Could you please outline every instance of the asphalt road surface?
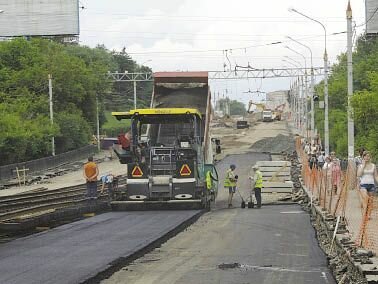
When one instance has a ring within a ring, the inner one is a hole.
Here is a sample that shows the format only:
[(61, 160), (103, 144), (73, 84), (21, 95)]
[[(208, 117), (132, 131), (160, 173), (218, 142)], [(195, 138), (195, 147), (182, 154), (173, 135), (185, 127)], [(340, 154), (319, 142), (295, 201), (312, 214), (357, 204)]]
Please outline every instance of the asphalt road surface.
[[(233, 283), (237, 284), (246, 283), (266, 284), (283, 283), (331, 283), (335, 283), (327, 266), (326, 257), (319, 247), (315, 236), (315, 232), (310, 223), (310, 216), (297, 205), (264, 206), (260, 209), (240, 209), (240, 200), (236, 196), (234, 200), (234, 208), (227, 209), (227, 191), (221, 188), (215, 208), (211, 211), (201, 216), (199, 220), (183, 232), (170, 239), (159, 248), (134, 261), (103, 282), (107, 284), (122, 283), (138, 284), (161, 283), (202, 283)], [(239, 176), (239, 188), (243, 195), (247, 195), (249, 188), (248, 176), (250, 172), (250, 167), (258, 160), (266, 160), (270, 157), (265, 154), (250, 153), (241, 155), (229, 155), (217, 165), (221, 182), (225, 171), (231, 163), (236, 164), (236, 171)]]
[(195, 215), (200, 211), (167, 211), (151, 212), (117, 212), (107, 213), (59, 227), (45, 232), (33, 235), (0, 245), (0, 283), (5, 284), (12, 283), (16, 284), (49, 283), (59, 284), (64, 283), (80, 283), (95, 276), (100, 272), (109, 267), (111, 263), (123, 257), (127, 257), (164, 235)]

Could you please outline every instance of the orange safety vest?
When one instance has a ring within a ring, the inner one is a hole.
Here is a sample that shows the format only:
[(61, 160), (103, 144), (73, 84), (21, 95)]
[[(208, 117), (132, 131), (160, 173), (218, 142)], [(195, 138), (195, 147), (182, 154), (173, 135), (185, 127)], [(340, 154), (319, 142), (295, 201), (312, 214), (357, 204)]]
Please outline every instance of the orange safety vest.
[(85, 176), (87, 177), (89, 181), (95, 181), (97, 180), (97, 176), (98, 175), (94, 176), (96, 173), (97, 166), (95, 162), (89, 162), (85, 164), (84, 167)]

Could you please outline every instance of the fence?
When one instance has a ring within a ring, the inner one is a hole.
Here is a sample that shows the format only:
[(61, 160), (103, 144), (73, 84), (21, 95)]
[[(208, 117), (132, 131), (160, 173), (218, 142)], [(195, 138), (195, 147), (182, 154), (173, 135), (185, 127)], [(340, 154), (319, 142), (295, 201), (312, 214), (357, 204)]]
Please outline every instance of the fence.
[(331, 168), (325, 169), (311, 168), (308, 161), (308, 157), (303, 150), (300, 139), (297, 139), (296, 144), (297, 152), (302, 162), (302, 176), (305, 187), (315, 203), (316, 203), (325, 211), (333, 216), (340, 216), (345, 220), (352, 239), (358, 247), (362, 247), (373, 251), (378, 255), (378, 196), (368, 196), (365, 190), (359, 188), (357, 177), (357, 170), (354, 161), (350, 161), (345, 171), (339, 171), (338, 173)]
[(39, 171), (57, 167), (69, 162), (76, 161), (84, 158), (95, 153), (97, 150), (97, 145), (87, 145), (87, 146), (54, 156), (47, 157), (35, 160), (7, 165), (0, 167), (0, 180), (3, 180), (12, 178), (17, 177), (16, 168), (21, 169), (29, 169), (27, 173), (31, 173)]

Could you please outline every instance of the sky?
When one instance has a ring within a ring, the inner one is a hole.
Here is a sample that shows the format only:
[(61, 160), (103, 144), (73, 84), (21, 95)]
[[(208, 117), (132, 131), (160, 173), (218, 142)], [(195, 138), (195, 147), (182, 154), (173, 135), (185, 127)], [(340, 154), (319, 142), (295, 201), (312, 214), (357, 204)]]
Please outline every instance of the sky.
[[(235, 65), (259, 68), (292, 68), (296, 66), (310, 66), (310, 51), (286, 37), (289, 36), (310, 47), (313, 52), (313, 66), (323, 66), (324, 40), (324, 31), (320, 25), (288, 10), (293, 8), (323, 23), (327, 32), (327, 48), (330, 64), (337, 62), (337, 56), (346, 50), (347, 41), (346, 32), (346, 16), (347, 0), (265, 0), (261, 1), (251, 0), (183, 0), (179, 1), (167, 0), (154, 1), (140, 0), (136, 1), (114, 0), (80, 0), (80, 6), (84, 7), (80, 13), (80, 44), (93, 47), (103, 43), (108, 49), (120, 51), (123, 47), (137, 63), (149, 66), (154, 71), (220, 71), (233, 69)], [(271, 79), (211, 80), (211, 88), (213, 93), (239, 100), (247, 103), (250, 99), (260, 101), (264, 95), (249, 92), (259, 91), (266, 92), (289, 89), (291, 78), (275, 78)], [(356, 26), (356, 36), (364, 32), (365, 10), (365, 0), (351, 0), (354, 21)]]

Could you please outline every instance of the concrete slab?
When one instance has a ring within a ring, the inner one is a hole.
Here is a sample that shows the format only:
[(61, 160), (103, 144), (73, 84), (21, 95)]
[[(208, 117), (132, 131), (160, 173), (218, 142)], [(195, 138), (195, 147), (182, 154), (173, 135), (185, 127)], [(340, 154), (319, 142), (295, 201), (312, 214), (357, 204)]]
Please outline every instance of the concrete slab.
[(367, 275), (366, 278), (368, 284), (378, 284), (378, 275)]
[(104, 214), (69, 224), (44, 232), (33, 235), (0, 245), (0, 283), (15, 284), (27, 283), (31, 284), (44, 283), (80, 283), (94, 276), (108, 268), (111, 263), (121, 258), (126, 258), (173, 230), (179, 225), (188, 220), (195, 217), (201, 211), (155, 211), (153, 212), (114, 212)]
[(263, 188), (262, 193), (292, 193), (292, 188)]
[(293, 184), (291, 181), (287, 181), (289, 182), (266, 182), (263, 184), (264, 188), (292, 188)]
[(287, 161), (258, 161), (256, 164), (261, 167), (267, 166), (272, 167), (282, 167), (284, 166), (291, 167), (291, 162)]
[(276, 167), (266, 166), (262, 166), (264, 167), (260, 167), (260, 171), (265, 172), (280, 172), (278, 173), (285, 172), (289, 172), (290, 174), (290, 167)]
[(275, 176), (280, 177), (290, 177), (290, 172), (286, 171), (288, 172), (279, 172), (279, 173), (272, 171), (261, 171), (262, 175), (263, 173), (263, 178), (264, 176), (269, 177)]
[(274, 181), (279, 182), (284, 182), (289, 181), (292, 179), (289, 177), (282, 176), (280, 177), (276, 177), (272, 179), (272, 177), (263, 177), (263, 181), (266, 182)]

